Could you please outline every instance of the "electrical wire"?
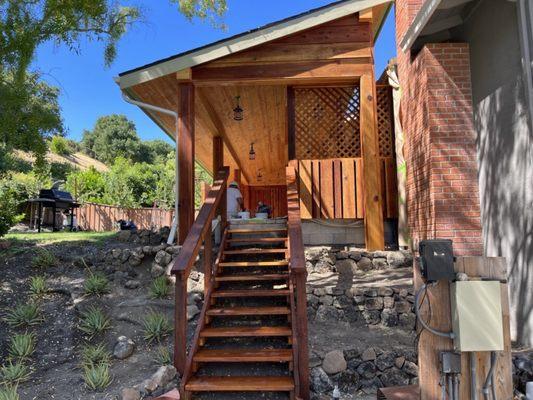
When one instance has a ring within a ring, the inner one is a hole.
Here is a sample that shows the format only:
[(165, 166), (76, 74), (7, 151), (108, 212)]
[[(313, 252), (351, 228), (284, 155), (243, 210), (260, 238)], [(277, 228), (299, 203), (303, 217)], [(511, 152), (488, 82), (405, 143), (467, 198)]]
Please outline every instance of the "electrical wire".
[(445, 337), (451, 339), (455, 338), (454, 332), (443, 332), (432, 328), (424, 321), (420, 315), (420, 305), (419, 301), (422, 291), (427, 290), (427, 284), (423, 284), (416, 293), (415, 298), (415, 312), (417, 319), (421, 324), (424, 329), (433, 334), (438, 336)]

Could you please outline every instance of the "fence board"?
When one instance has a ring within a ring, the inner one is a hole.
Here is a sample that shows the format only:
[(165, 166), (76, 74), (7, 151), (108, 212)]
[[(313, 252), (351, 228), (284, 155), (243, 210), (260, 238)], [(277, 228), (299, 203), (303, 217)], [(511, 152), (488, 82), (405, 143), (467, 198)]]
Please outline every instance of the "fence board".
[(356, 180), (355, 169), (355, 161), (352, 159), (341, 159), (342, 167), (342, 188), (343, 218), (356, 218), (356, 189), (355, 184)]

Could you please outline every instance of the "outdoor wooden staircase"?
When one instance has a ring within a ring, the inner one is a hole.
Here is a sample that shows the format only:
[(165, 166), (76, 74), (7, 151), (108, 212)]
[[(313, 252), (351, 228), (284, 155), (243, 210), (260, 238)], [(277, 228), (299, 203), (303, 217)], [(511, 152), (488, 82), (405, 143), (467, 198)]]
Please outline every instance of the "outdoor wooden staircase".
[[(309, 399), (307, 335), (307, 315), (305, 286), (306, 276), (299, 213), (291, 213), (291, 202), (295, 198), (289, 196), (289, 216), (287, 222), (262, 224), (228, 224), (222, 220), (223, 233), (218, 252), (213, 261), (211, 222), (225, 190), (228, 170), (223, 170), (219, 174), (186, 240), (173, 268), (176, 279), (176, 309), (175, 364), (182, 377), (180, 391), (183, 398), (234, 398), (235, 392), (241, 392), (239, 398), (257, 398), (259, 392), (263, 392), (266, 399)], [(201, 248), (202, 242), (205, 279), (204, 304), (195, 334), (188, 352), (186, 330), (187, 278)]]

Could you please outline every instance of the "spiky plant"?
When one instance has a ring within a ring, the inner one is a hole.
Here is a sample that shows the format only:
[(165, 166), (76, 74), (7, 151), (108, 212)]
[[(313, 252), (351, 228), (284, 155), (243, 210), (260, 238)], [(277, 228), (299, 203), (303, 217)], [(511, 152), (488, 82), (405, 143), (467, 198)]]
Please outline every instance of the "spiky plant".
[(164, 314), (156, 312), (151, 312), (143, 319), (144, 333), (144, 337), (148, 342), (159, 341), (166, 336), (168, 336), (172, 331), (172, 327), (170, 322)]
[(20, 398), (17, 392), (17, 386), (5, 385), (7, 386), (0, 387), (0, 400), (20, 400)]
[(153, 361), (158, 365), (168, 365), (172, 364), (172, 358), (171, 353), (167, 347), (163, 346), (159, 346), (155, 351), (153, 358)]
[(30, 357), (33, 353), (35, 349), (36, 342), (36, 338), (34, 333), (26, 333), (22, 334), (16, 334), (11, 337), (8, 351), (10, 356), (14, 359), (19, 360), (24, 360)]
[(91, 307), (86, 311), (81, 313), (81, 317), (80, 322), (78, 326), (81, 331), (85, 333), (91, 338), (100, 333), (111, 327), (110, 319), (108, 318), (100, 308), (95, 307)]
[(40, 314), (40, 310), (37, 304), (33, 303), (26, 303), (24, 304), (18, 304), (12, 309), (6, 312), (4, 319), (11, 327), (15, 327), (31, 326), (39, 324), (43, 320)]
[(30, 294), (33, 296), (38, 297), (42, 296), (47, 293), (48, 289), (47, 290), (47, 285), (45, 277), (41, 276), (32, 276), (30, 279), (29, 288)]
[(89, 275), (85, 281), (84, 286), (84, 290), (86, 294), (91, 295), (102, 295), (109, 292), (109, 282), (107, 278), (104, 274), (98, 272), (96, 273), (89, 272)]
[(111, 354), (106, 348), (104, 344), (100, 343), (101, 344), (91, 345), (90, 344), (83, 346), (81, 352), (82, 362), (82, 366), (85, 368), (100, 365), (109, 365), (111, 358)]
[(165, 298), (169, 295), (170, 290), (170, 286), (166, 277), (164, 276), (160, 276), (153, 281), (150, 287), (150, 297), (152, 298), (156, 298), (160, 299)]
[(84, 368), (84, 373), (83, 377), (86, 387), (91, 390), (100, 390), (104, 389), (110, 385), (112, 381), (108, 365), (104, 364), (99, 365), (91, 366)]
[(19, 361), (14, 363), (10, 361), (0, 367), (0, 384), (8, 386), (13, 386), (25, 381), (28, 379), (31, 373), (30, 368), (23, 363)]
[(47, 269), (53, 267), (57, 265), (57, 261), (56, 256), (52, 252), (48, 250), (43, 248), (39, 248), (36, 253), (31, 262), (32, 267), (42, 269)]

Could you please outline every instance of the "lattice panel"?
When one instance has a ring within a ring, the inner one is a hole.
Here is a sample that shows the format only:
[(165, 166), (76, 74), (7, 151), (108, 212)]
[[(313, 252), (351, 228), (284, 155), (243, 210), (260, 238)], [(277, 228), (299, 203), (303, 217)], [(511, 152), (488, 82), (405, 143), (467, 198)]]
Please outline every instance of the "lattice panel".
[(361, 155), (359, 127), (360, 104), (359, 87), (323, 87), (319, 88), (301, 88), (295, 89), (295, 150), (297, 159), (355, 158)]
[(377, 93), (377, 110), (378, 124), (379, 146), (379, 153), (381, 157), (394, 157), (394, 136), (392, 118), (393, 113), (392, 110), (392, 98), (391, 87), (387, 85), (379, 85), (376, 87)]

